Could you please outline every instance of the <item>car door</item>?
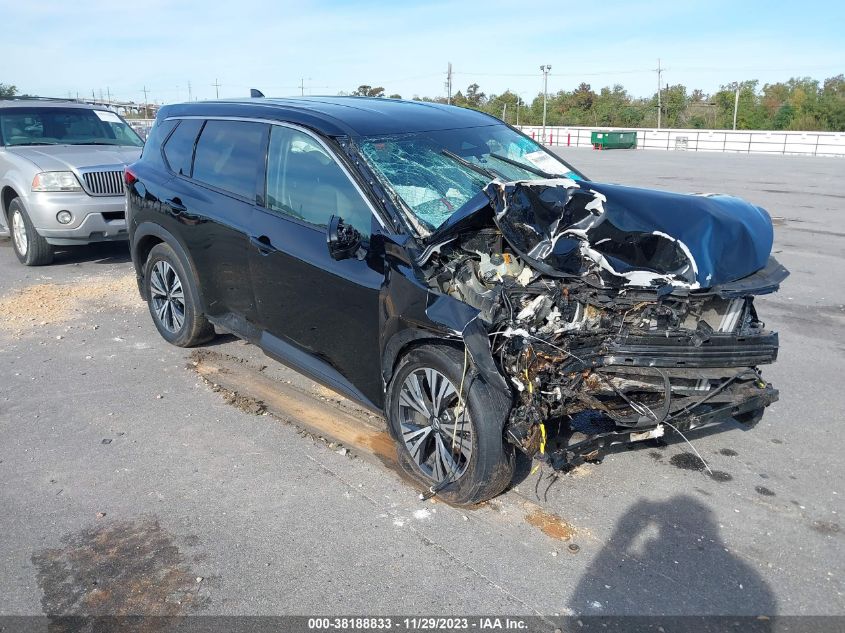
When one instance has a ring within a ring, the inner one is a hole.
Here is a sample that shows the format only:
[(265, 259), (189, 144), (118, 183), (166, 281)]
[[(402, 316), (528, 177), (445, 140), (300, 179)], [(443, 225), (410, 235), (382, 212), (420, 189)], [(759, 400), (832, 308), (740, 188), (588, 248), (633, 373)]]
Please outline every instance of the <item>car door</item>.
[[(194, 148), (184, 157), (174, 156), (172, 167), (179, 175), (171, 185), (171, 198), (167, 201), (172, 213), (184, 227), (180, 230), (199, 277), (207, 314), (248, 338), (247, 324), (258, 320), (249, 277), (249, 228), (259, 189), (263, 190), (263, 158), (269, 124), (232, 120), (207, 120), (203, 124)], [(183, 120), (175, 134), (186, 124), (196, 125), (196, 120)], [(166, 156), (172, 135), (165, 145)]]
[(265, 332), (262, 337), (263, 347), (299, 369), (335, 387), (379, 405), (382, 399), (381, 364), (379, 354), (379, 293), (385, 277), (367, 259), (352, 258), (336, 261), (329, 256), (325, 229), (332, 214), (355, 226), (367, 239), (378, 224), (370, 205), (325, 144), (304, 130), (276, 124), (271, 129), (267, 157), (265, 204), (256, 209), (252, 225), (250, 264), (253, 291), (261, 325)]

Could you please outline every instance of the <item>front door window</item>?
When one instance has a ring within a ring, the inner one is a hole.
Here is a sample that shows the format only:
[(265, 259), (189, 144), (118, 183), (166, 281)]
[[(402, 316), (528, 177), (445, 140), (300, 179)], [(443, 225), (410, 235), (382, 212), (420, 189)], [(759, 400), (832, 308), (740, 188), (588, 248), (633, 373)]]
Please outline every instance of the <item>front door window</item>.
[(371, 211), (362, 196), (332, 156), (315, 139), (300, 131), (280, 126), (272, 126), (268, 155), (266, 207), (273, 211), (299, 220), (319, 228), (326, 228), (332, 215), (340, 216), (346, 223), (355, 226), (364, 236), (371, 233)]

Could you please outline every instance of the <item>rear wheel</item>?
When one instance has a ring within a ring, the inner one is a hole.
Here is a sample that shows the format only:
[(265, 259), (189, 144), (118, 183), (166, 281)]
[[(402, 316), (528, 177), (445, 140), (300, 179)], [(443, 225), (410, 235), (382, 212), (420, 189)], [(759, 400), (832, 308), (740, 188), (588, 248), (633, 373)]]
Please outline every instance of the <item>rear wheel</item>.
[(449, 502), (461, 505), (475, 504), (499, 494), (510, 483), (514, 468), (514, 452), (504, 443), (501, 425), (491, 413), (497, 409), (489, 389), (484, 383), (471, 377), (465, 366), (465, 353), (448, 346), (423, 346), (412, 350), (401, 360), (395, 372), (388, 391), (388, 420), (398, 444), (399, 463), (408, 475)]
[(40, 266), (52, 263), (54, 253), (53, 248), (35, 229), (19, 198), (15, 198), (10, 203), (8, 213), (10, 230), (14, 251), (19, 261), (26, 266)]
[(214, 337), (214, 328), (200, 311), (198, 293), (189, 274), (172, 248), (164, 242), (152, 248), (146, 262), (144, 280), (149, 309), (155, 325), (162, 337), (169, 342), (179, 347), (189, 347), (203, 343)]

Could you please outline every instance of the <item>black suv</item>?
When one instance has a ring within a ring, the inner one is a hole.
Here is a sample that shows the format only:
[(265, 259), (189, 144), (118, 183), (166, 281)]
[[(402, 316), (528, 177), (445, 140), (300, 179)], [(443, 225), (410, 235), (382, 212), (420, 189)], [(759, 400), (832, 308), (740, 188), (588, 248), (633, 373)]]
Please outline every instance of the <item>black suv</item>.
[(666, 427), (677, 431), (734, 418), (750, 427), (777, 395), (757, 368), (776, 359), (779, 339), (758, 320), (752, 296), (775, 291), (788, 273), (771, 257), (772, 223), (766, 211), (731, 196), (674, 194), (596, 183), (526, 136), (489, 115), (445, 105), (374, 98), (313, 98), (186, 103), (161, 108), (140, 160), (126, 169), (127, 218), (139, 287), (161, 336), (177, 346), (193, 346), (213, 338), (216, 326), (258, 345), (269, 355), (386, 416), (404, 468), (428, 488), (455, 503), (470, 504), (498, 494), (511, 481), (516, 449), (561, 470), (596, 457), (606, 445), (660, 437)]

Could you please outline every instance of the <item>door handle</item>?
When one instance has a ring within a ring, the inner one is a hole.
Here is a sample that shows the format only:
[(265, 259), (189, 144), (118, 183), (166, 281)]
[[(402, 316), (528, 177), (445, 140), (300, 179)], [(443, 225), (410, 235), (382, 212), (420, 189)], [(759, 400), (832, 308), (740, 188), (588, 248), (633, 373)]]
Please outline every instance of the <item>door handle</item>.
[(278, 249), (273, 246), (269, 237), (265, 235), (258, 236), (260, 237), (250, 236), (250, 243), (257, 248), (262, 255), (267, 255), (278, 251)]
[(172, 209), (173, 212), (177, 215), (185, 213), (187, 209), (181, 202), (180, 198), (173, 198), (165, 200), (165, 204)]

